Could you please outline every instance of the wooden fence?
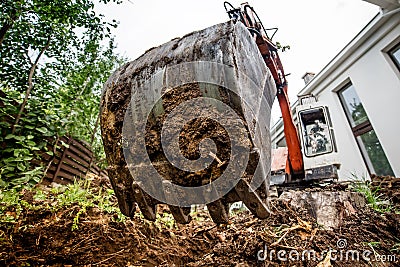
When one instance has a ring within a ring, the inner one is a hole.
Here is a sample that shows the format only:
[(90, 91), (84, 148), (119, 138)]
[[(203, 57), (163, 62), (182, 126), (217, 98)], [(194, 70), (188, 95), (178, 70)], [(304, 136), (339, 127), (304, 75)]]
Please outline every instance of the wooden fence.
[[(51, 164), (45, 176), (44, 183), (49, 183), (53, 182), (63, 184), (71, 183), (75, 179), (84, 178), (88, 172), (94, 173), (94, 174), (107, 177), (107, 173), (99, 168), (94, 162), (94, 157), (93, 153), (85, 142), (79, 141), (67, 136), (65, 136), (59, 139), (59, 145), (54, 156), (51, 156), (44, 153), (42, 159), (43, 157), (42, 165), (43, 163), (46, 167), (52, 159)], [(60, 145), (61, 141), (67, 145), (65, 146)], [(49, 151), (53, 149), (49, 147)]]
[[(73, 182), (75, 178), (84, 178), (88, 172), (94, 173), (94, 174), (107, 177), (106, 171), (100, 169), (94, 162), (94, 155), (90, 148), (90, 145), (82, 141), (78, 141), (68, 136), (65, 136), (60, 138), (58, 147), (54, 156), (50, 156), (43, 151), (39, 152), (40, 156), (40, 160), (32, 160), (33, 165), (36, 166), (44, 165), (46, 167), (51, 162), (50, 166), (43, 181), (46, 184), (54, 182), (56, 183), (65, 184)], [(13, 118), (10, 116), (4, 116), (5, 121), (12, 122)], [(6, 98), (7, 96), (4, 92), (0, 90), (0, 98)], [(0, 150), (6, 147), (6, 142), (0, 142)], [(18, 102), (11, 100), (11, 104), (15, 106), (19, 106)], [(46, 148), (50, 151), (53, 151), (53, 147), (49, 144)], [(0, 99), (0, 108), (4, 107), (4, 102)], [(61, 141), (68, 145), (66, 146), (61, 146)]]

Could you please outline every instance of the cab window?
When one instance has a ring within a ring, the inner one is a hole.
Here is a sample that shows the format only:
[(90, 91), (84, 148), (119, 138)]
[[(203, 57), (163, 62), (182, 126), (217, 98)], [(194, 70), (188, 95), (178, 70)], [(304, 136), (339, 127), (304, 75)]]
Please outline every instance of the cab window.
[(330, 132), (330, 128), (326, 118), (326, 113), (323, 107), (318, 107), (320, 108), (316, 108), (300, 111), (299, 115), (301, 127), (301, 133), (303, 142), (304, 152), (307, 157), (311, 157), (316, 156), (322, 154), (329, 153), (333, 152), (333, 148), (332, 139)]

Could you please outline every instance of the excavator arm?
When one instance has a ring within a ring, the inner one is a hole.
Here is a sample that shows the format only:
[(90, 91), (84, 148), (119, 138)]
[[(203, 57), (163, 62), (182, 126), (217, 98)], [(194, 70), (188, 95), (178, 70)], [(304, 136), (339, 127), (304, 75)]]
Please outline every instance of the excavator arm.
[(224, 2), (224, 6), (230, 18), (236, 20), (241, 21), (250, 31), (257, 45), (266, 65), (270, 71), (276, 84), (277, 92), (277, 96), (282, 116), (284, 127), (284, 132), (288, 149), (288, 154), (285, 171), (289, 182), (292, 181), (303, 179), (305, 175), (304, 170), (304, 165), (300, 142), (295, 124), (294, 123), (287, 92), (288, 86), (284, 71), (278, 52), (278, 47), (271, 41), (278, 28), (272, 28), (267, 30), (274, 31), (270, 39), (267, 32), (253, 8), (247, 3), (243, 3), (240, 8), (235, 8), (228, 2)]

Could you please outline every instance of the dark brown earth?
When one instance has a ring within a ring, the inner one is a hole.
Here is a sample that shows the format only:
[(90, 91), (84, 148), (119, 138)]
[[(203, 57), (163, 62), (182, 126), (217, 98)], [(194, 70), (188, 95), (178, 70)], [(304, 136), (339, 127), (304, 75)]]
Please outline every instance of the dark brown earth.
[[(184, 171), (173, 166), (165, 157), (161, 143), (161, 129), (164, 124), (168, 114), (185, 101), (202, 97), (199, 83), (192, 83), (170, 90), (163, 95), (162, 100), (162, 104), (164, 108), (164, 113), (147, 122), (146, 129), (146, 145), (148, 155), (152, 162), (163, 162), (162, 166), (155, 169), (166, 179), (172, 179), (174, 183), (185, 186), (198, 186), (206, 184), (215, 179), (221, 175), (229, 161), (231, 148), (228, 134), (222, 126), (217, 122), (208, 118), (198, 117), (190, 121), (186, 121), (184, 114), (177, 114), (182, 116), (174, 119), (187, 122), (183, 128), (179, 129), (179, 145), (180, 151), (184, 157), (190, 160), (195, 160), (200, 157), (199, 144), (203, 139), (207, 138), (212, 139), (217, 148), (216, 157), (226, 164), (219, 164), (216, 160), (207, 168), (200, 168), (203, 170), (193, 173)], [(227, 98), (226, 92), (221, 88), (213, 88), (223, 99)], [(186, 113), (191, 111), (198, 112), (198, 108), (194, 106), (187, 106)], [(217, 108), (210, 105), (209, 109), (210, 113), (217, 112)], [(165, 135), (168, 136), (168, 131), (176, 129), (166, 129)], [(229, 104), (227, 99), (225, 104)], [(250, 143), (244, 144), (250, 146)]]
[[(81, 215), (78, 230), (71, 231), (73, 220), (79, 208), (76, 204), (53, 213), (44, 208), (35, 211), (23, 209), (17, 223), (8, 224), (3, 222), (0, 226), (0, 266), (317, 266), (324, 267), (331, 266), (323, 262), (326, 257), (326, 251), (332, 248), (340, 251), (333, 251), (330, 258), (333, 266), (400, 266), (400, 215), (393, 213), (381, 214), (367, 208), (346, 219), (341, 228), (330, 231), (325, 230), (303, 210), (293, 210), (287, 202), (276, 200), (271, 203), (273, 214), (267, 219), (261, 221), (245, 211), (239, 212), (232, 216), (230, 224), (217, 226), (213, 223), (206, 212), (201, 211), (194, 215), (194, 219), (189, 225), (174, 225), (166, 207), (160, 206), (158, 210), (159, 216), (156, 222), (149, 222), (139, 216), (120, 222), (115, 221), (117, 215), (104, 213), (94, 206)], [(385, 258), (392, 261), (367, 263), (360, 255), (366, 251), (371, 251), (370, 259)], [(350, 253), (346, 261), (345, 255), (348, 250), (358, 251), (361, 259), (352, 261)], [(264, 261), (257, 260), (257, 252), (267, 247), (267, 257)], [(310, 261), (305, 253), (305, 260), (301, 262), (301, 254), (306, 250), (316, 252), (315, 257), (311, 255)], [(28, 203), (36, 204), (31, 194), (26, 193), (24, 198)], [(347, 244), (341, 251), (337, 246), (339, 240)], [(97, 189), (105, 185), (97, 184)], [(279, 261), (277, 253), (281, 256)]]

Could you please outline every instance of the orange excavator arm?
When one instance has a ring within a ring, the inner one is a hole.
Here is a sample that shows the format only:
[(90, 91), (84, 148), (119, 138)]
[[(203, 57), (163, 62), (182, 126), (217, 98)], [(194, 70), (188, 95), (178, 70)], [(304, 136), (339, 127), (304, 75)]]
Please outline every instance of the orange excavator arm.
[(241, 21), (249, 30), (254, 38), (257, 45), (262, 56), (274, 79), (277, 89), (277, 97), (281, 111), (284, 127), (284, 132), (288, 149), (288, 157), (286, 163), (286, 174), (288, 175), (289, 181), (303, 179), (305, 175), (304, 172), (304, 165), (302, 152), (296, 126), (295, 126), (290, 106), (290, 104), (287, 92), (288, 88), (287, 82), (281, 61), (279, 57), (277, 46), (271, 41), (278, 28), (267, 29), (275, 31), (270, 39), (267, 32), (253, 8), (247, 3), (243, 3), (240, 8), (235, 8), (229, 3), (225, 1), (224, 6), (230, 18)]

